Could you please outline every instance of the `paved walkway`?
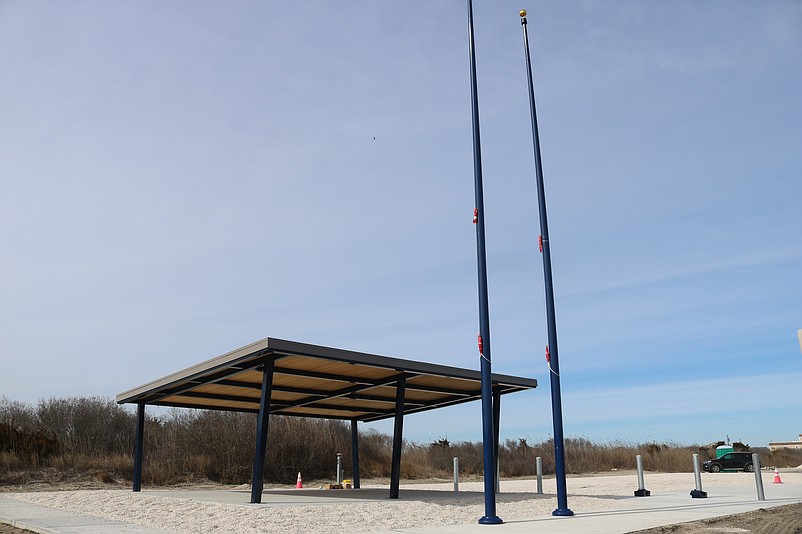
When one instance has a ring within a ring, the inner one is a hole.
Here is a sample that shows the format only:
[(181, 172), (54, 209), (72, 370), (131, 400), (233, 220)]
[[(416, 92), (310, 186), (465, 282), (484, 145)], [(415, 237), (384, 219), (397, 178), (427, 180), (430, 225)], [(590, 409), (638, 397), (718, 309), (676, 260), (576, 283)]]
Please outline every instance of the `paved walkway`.
[(168, 534), (162, 531), (96, 517), (71, 513), (66, 511), (35, 505), (9, 498), (5, 494), (0, 494), (0, 523), (8, 524), (12, 526), (32, 531), (39, 534)]
[[(754, 487), (737, 487), (715, 488), (706, 499), (692, 499), (687, 491), (662, 493), (643, 498), (628, 497), (630, 506), (613, 510), (583, 513), (577, 509), (573, 517), (539, 516), (492, 526), (473, 524), (453, 526), (438, 526), (392, 530), (396, 532), (423, 534), (460, 534), (502, 532), (506, 534), (535, 532), (561, 534), (621, 534), (642, 529), (752, 511), (757, 509), (802, 502), (802, 487), (797, 484), (771, 486), (770, 497), (765, 501), (758, 501)], [(0, 493), (0, 522), (42, 534), (167, 534), (162, 531), (121, 522), (83, 515), (26, 503)], [(169, 493), (171, 497), (222, 503), (243, 503), (243, 493), (236, 491), (210, 490), (170, 491), (148, 491), (151, 494)], [(278, 502), (276, 493), (270, 495), (271, 506), (312, 505), (308, 497), (299, 496), (297, 503), (291, 492), (283, 492)], [(362, 501), (386, 498), (386, 490), (375, 492), (368, 490), (354, 500)], [(320, 503), (346, 500), (339, 496), (315, 501)]]
[(709, 497), (704, 499), (692, 499), (687, 491), (667, 493), (640, 498), (632, 498), (630, 507), (606, 511), (587, 512), (575, 511), (575, 516), (567, 517), (542, 516), (529, 519), (506, 522), (501, 525), (490, 526), (476, 524), (408, 529), (400, 529), (393, 532), (424, 534), (455, 534), (488, 533), (488, 529), (505, 534), (519, 533), (578, 534), (623, 534), (634, 531), (679, 523), (748, 512), (764, 508), (802, 502), (802, 489), (798, 486), (785, 486), (778, 491), (773, 489), (775, 496), (764, 501), (757, 501), (755, 488), (748, 491), (744, 488), (716, 488), (719, 493), (709, 492)]

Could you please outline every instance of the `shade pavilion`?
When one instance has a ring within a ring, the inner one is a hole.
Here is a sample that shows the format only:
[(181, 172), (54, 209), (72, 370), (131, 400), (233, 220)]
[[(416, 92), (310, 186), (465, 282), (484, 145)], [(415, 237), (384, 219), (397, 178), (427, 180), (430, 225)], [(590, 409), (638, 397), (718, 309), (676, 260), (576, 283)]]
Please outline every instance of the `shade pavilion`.
[[(273, 338), (266, 338), (117, 395), (117, 403), (132, 403), (138, 405), (133, 490), (141, 491), (145, 406), (150, 405), (257, 413), (257, 419), (251, 502), (260, 503), (262, 498), (264, 457), (267, 445), (267, 430), (270, 415), (348, 420), (351, 424), (354, 487), (359, 488), (358, 422), (372, 422), (393, 417), (394, 425), (390, 498), (398, 498), (403, 424), (405, 415), (468, 402), (482, 398), (480, 371), (376, 355)], [(501, 395), (538, 387), (536, 379), (493, 374), (492, 381), (495, 442), (494, 447), (497, 453)]]

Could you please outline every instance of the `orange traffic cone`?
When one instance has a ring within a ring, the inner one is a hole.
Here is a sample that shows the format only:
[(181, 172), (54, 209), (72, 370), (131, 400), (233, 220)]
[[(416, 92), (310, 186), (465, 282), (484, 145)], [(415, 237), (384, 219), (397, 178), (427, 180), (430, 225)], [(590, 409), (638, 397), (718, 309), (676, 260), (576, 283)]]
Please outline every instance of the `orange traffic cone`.
[(303, 488), (302, 483), (302, 481), (301, 472), (298, 472), (297, 480), (296, 484), (296, 488), (301, 489), (299, 488)]
[(774, 479), (773, 483), (777, 484), (781, 484), (783, 483), (781, 479), (777, 468), (775, 468), (774, 473)]

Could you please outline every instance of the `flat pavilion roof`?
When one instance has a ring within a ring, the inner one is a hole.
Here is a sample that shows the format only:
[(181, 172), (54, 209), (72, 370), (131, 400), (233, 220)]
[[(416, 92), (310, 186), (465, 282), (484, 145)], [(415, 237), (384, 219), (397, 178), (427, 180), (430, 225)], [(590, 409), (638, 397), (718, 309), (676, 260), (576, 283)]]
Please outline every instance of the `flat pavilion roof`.
[[(264, 363), (271, 359), (275, 360), (269, 413), (277, 415), (353, 420), (369, 422), (394, 417), (396, 408), (396, 384), (401, 377), (405, 378), (404, 414), (409, 414), (481, 399), (481, 376), (479, 371), (374, 355), (272, 338), (267, 338), (117, 395), (117, 402), (259, 413)], [(493, 392), (505, 394), (537, 387), (536, 379), (492, 374)]]

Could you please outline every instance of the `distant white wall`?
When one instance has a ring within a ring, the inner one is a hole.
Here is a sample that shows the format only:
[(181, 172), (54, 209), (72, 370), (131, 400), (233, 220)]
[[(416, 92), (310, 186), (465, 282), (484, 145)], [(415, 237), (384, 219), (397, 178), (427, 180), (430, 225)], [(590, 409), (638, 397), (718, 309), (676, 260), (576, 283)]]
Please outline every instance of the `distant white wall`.
[(770, 451), (783, 448), (798, 449), (802, 449), (802, 434), (799, 434), (799, 438), (798, 441), (786, 442), (771, 442), (767, 445)]

